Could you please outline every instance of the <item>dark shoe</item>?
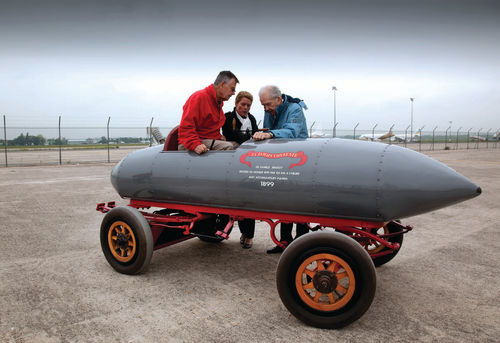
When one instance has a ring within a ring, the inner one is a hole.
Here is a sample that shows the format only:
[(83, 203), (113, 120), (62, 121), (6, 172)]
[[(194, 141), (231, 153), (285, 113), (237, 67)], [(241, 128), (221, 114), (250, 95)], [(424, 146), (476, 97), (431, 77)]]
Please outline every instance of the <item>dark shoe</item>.
[(253, 239), (249, 238), (245, 238), (243, 244), (242, 243), (242, 248), (247, 249), (251, 248), (253, 243)]
[(267, 254), (271, 254), (282, 253), (283, 251), (282, 247), (276, 246), (272, 248), (267, 250)]
[(245, 236), (242, 234), (240, 237), (240, 244), (243, 245), (245, 240)]

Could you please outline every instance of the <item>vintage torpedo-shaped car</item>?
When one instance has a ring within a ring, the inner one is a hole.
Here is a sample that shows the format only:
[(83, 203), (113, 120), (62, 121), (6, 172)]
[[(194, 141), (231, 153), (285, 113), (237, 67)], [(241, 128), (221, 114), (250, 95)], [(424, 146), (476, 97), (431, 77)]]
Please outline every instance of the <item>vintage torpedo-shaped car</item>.
[[(270, 226), (271, 239), (285, 250), (279, 261), (276, 275), (278, 292), (287, 309), (304, 323), (323, 328), (340, 328), (360, 318), (370, 306), (375, 293), (376, 281), (375, 267), (388, 262), (400, 251), (404, 234), (413, 228), (401, 224), (400, 219), (431, 211), (478, 196), (482, 190), (465, 177), (443, 164), (420, 153), (393, 145), (333, 138), (289, 140), (276, 139), (257, 142), (251, 140), (230, 151), (210, 151), (202, 155), (177, 150), (177, 129), (173, 129), (163, 145), (134, 151), (119, 162), (112, 171), (111, 182), (120, 196), (131, 200), (128, 206), (115, 207), (114, 202), (98, 204), (97, 210), (106, 213), (101, 226), (100, 236), (102, 249), (109, 264), (120, 273), (136, 274), (146, 270), (154, 250), (196, 237), (209, 242), (219, 242), (229, 237), (234, 221), (248, 218), (267, 222)], [(300, 237), (288, 245), (275, 237), (275, 229), (278, 223), (300, 223), (308, 225), (313, 232)]]

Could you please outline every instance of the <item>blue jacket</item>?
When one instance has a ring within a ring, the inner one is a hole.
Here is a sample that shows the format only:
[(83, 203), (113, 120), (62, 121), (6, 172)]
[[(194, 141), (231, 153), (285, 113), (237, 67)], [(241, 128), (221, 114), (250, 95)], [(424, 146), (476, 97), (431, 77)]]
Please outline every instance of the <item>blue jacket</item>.
[(283, 103), (278, 106), (276, 110), (276, 117), (266, 111), (264, 118), (264, 127), (270, 129), (268, 131), (273, 133), (275, 138), (308, 138), (308, 131), (305, 117), (302, 108), (308, 109), (303, 101), (291, 97), (284, 94), (282, 94)]

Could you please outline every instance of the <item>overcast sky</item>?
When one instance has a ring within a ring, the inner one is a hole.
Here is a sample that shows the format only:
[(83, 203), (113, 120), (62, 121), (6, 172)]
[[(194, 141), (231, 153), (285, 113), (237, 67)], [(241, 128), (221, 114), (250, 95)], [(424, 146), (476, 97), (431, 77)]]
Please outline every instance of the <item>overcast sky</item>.
[[(331, 128), (333, 124), (333, 86), (337, 87), (337, 119), (340, 129), (350, 129), (359, 122), (359, 128), (367, 129), (378, 123), (379, 130), (395, 124), (395, 129), (404, 130), (410, 123), (410, 97), (414, 98), (414, 128), (424, 125), (431, 131), (436, 125), (444, 131), (452, 121), (453, 128), (500, 128), (500, 2), (477, 0), (466, 1), (436, 0), (358, 1), (259, 1), (110, 1), (44, 1), (0, 0), (0, 114), (7, 116), (8, 126), (55, 126), (59, 115), (63, 115), (63, 126), (104, 126), (109, 115), (113, 126), (147, 126), (153, 115), (157, 126), (174, 126), (180, 121), (183, 105), (190, 94), (212, 83), (220, 70), (230, 69), (241, 79), (236, 91), (247, 90), (256, 96), (251, 112), (260, 120), (264, 116), (257, 94), (261, 86), (275, 83), (285, 93), (304, 99), (309, 108), (306, 114), (309, 126), (316, 121), (316, 127)], [(234, 97), (223, 106), (226, 111), (233, 110)]]

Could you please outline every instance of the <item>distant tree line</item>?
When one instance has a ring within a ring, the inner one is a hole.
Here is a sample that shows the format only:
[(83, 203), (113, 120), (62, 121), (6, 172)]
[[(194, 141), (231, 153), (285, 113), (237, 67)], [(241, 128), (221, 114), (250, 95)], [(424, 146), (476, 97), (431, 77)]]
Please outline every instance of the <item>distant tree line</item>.
[[(35, 136), (28, 133), (24, 134), (22, 132), (19, 136), (11, 140), (7, 140), (7, 146), (28, 146), (61, 145), (69, 145), (69, 140), (63, 137), (61, 139), (57, 138), (51, 138), (47, 139), (41, 134)], [(120, 137), (116, 138), (110, 139), (110, 143), (117, 144), (121, 143), (126, 144), (143, 143), (149, 139), (130, 137)], [(107, 138), (103, 136), (99, 139), (87, 138), (80, 144), (107, 144), (108, 142)], [(4, 146), (4, 140), (0, 140), (0, 146)]]
[[(119, 137), (117, 138), (112, 138), (110, 139), (110, 143), (123, 143), (125, 144), (142, 143), (149, 140), (144, 138), (130, 137)], [(96, 143), (99, 144), (107, 144), (107, 138), (103, 135), (100, 140)]]
[(21, 146), (38, 146), (43, 145), (50, 144), (44, 136), (40, 134), (35, 136), (36, 135), (30, 135), (27, 132), (25, 136), (22, 132), (19, 136), (12, 140), (8, 140), (8, 145)]

